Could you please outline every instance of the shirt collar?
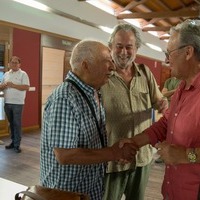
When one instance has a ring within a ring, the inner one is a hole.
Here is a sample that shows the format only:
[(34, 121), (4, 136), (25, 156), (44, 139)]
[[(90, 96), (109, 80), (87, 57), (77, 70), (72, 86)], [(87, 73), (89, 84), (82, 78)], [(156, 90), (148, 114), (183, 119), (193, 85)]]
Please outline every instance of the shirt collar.
[(191, 85), (195, 87), (200, 87), (200, 72), (199, 72), (192, 81)]
[[(193, 88), (200, 88), (200, 71), (194, 78), (191, 83), (189, 88), (187, 89), (189, 90)], [(186, 82), (185, 80), (180, 83), (180, 88), (183, 89), (185, 88)]]
[(9, 73), (16, 73), (21, 71), (20, 67), (17, 71), (13, 71), (11, 68), (9, 71)]
[(94, 95), (95, 91), (95, 89), (81, 81), (72, 71), (69, 71), (66, 77), (66, 79), (68, 79), (72, 80), (86, 93), (90, 95)]
[[(139, 69), (139, 64), (138, 64), (134, 62), (132, 64), (133, 69), (134, 67), (135, 69), (135, 75), (141, 75), (141, 73)], [(111, 76), (115, 76), (120, 77), (117, 71), (113, 71)]]

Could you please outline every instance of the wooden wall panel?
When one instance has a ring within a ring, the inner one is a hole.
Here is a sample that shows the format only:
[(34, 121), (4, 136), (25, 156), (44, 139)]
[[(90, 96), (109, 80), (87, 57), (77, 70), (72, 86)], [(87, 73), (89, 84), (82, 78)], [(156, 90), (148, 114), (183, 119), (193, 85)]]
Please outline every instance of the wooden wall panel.
[(48, 97), (57, 86), (63, 81), (64, 65), (65, 54), (65, 50), (61, 50), (57, 49), (43, 47), (42, 54), (43, 55), (42, 62), (42, 111), (43, 113), (44, 104), (45, 104)]
[(42, 105), (44, 105), (45, 104), (47, 99), (52, 92), (57, 86), (58, 85), (43, 85), (42, 88)]
[(43, 51), (42, 68), (42, 85), (56, 85), (60, 84), (63, 79), (64, 65), (64, 59), (65, 51), (63, 50), (56, 49), (43, 47)]

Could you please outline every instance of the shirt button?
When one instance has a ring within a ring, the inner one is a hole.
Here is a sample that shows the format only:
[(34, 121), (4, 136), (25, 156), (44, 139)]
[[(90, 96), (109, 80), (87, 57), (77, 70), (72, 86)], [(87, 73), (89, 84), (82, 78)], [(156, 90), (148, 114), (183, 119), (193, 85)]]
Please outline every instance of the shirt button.
[(173, 134), (173, 131), (172, 131), (169, 133)]
[(169, 169), (169, 166), (167, 164), (167, 169)]
[(175, 116), (179, 115), (177, 114), (179, 113), (175, 113)]
[(168, 182), (167, 180), (167, 184), (170, 184), (169, 180)]

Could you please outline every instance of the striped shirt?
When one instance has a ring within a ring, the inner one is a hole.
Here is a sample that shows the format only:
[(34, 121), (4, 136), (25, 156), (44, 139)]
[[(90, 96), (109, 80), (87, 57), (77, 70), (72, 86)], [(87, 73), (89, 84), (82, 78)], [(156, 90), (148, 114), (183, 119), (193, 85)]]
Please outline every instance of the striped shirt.
[[(79, 165), (60, 165), (56, 160), (53, 150), (55, 147), (62, 148), (89, 148), (93, 149), (98, 148), (102, 148), (100, 139), (95, 120), (88, 105), (85, 100), (75, 87), (70, 82), (64, 82), (55, 89), (48, 99), (44, 109), (42, 133), (41, 144), (41, 166), (40, 179), (43, 186), (65, 190), (85, 193), (89, 195), (91, 199), (96, 200), (102, 199), (103, 191), (103, 183), (102, 183), (105, 172), (105, 164)], [(66, 78), (73, 80), (85, 93), (94, 107), (99, 125), (105, 141), (106, 143), (105, 114), (101, 102), (99, 110), (99, 103), (95, 100), (94, 95), (95, 90), (82, 82), (71, 72), (69, 72)]]

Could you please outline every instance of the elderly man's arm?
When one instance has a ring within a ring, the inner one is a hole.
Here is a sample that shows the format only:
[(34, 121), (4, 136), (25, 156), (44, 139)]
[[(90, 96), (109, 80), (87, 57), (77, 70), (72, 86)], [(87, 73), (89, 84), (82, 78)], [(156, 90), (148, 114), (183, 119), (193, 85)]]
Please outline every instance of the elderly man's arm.
[(54, 148), (54, 152), (57, 160), (59, 163), (64, 165), (71, 164), (94, 164), (106, 162), (111, 161), (118, 161), (122, 160), (123, 161), (130, 162), (134, 159), (135, 159), (136, 152), (139, 148), (133, 143), (127, 144), (122, 147), (119, 147), (119, 142), (118, 142), (113, 145), (113, 146), (100, 149), (96, 149), (76, 148), (72, 149), (60, 148)]

